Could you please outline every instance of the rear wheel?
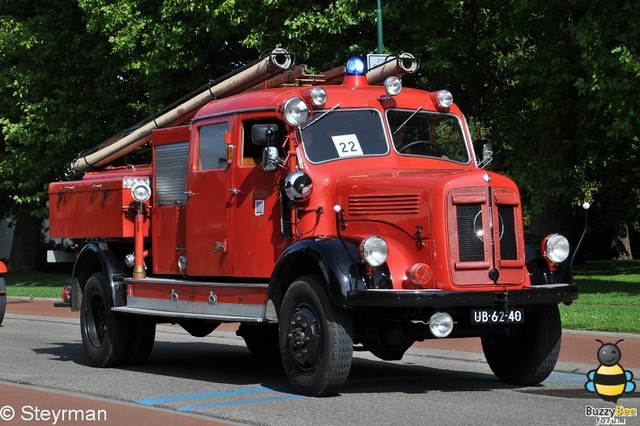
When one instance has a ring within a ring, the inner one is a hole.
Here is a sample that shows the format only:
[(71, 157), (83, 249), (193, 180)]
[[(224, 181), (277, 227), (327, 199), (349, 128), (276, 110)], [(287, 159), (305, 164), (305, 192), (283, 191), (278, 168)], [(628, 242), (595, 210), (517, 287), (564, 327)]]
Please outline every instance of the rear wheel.
[(561, 344), (561, 323), (558, 306), (538, 306), (530, 312), (526, 313), (525, 324), (511, 326), (507, 333), (482, 337), (481, 340), (484, 353), (490, 368), (499, 379), (507, 383), (528, 386), (538, 384), (545, 380), (550, 374), (555, 366), (558, 358)]
[(102, 273), (94, 273), (87, 281), (83, 294), (80, 319), (82, 340), (86, 355), (92, 363), (99, 367), (110, 367), (118, 365), (124, 360), (129, 340), (130, 330), (129, 318), (123, 314), (112, 312), (111, 308), (106, 279)]
[(3, 277), (0, 277), (0, 324), (2, 324), (3, 320), (6, 310), (6, 286), (5, 281)]
[(329, 300), (324, 288), (323, 281), (318, 276), (305, 276), (292, 283), (285, 295), (280, 314), (279, 333), (279, 340), (282, 363), (289, 380), (297, 391), (308, 396), (327, 396), (336, 394), (347, 380), (351, 367), (353, 352), (353, 342), (351, 334), (351, 321), (347, 314), (338, 310)]
[(150, 355), (154, 344), (156, 328), (156, 323), (154, 317), (139, 316), (130, 318), (131, 328), (130, 335), (125, 357), (124, 363), (130, 365), (144, 364)]

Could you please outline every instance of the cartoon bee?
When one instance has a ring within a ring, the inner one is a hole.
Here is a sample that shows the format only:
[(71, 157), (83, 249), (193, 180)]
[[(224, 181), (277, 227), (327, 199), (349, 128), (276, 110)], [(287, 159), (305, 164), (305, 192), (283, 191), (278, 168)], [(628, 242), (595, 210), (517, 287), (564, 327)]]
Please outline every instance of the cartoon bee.
[(601, 345), (597, 353), (597, 357), (601, 365), (597, 369), (589, 371), (587, 374), (588, 381), (584, 384), (587, 391), (597, 393), (603, 400), (617, 403), (618, 398), (624, 393), (634, 392), (635, 384), (632, 380), (633, 376), (632, 372), (624, 370), (619, 363), (622, 355), (621, 351), (617, 345), (624, 340), (618, 340), (615, 344), (609, 343), (605, 343), (598, 339), (596, 339)]

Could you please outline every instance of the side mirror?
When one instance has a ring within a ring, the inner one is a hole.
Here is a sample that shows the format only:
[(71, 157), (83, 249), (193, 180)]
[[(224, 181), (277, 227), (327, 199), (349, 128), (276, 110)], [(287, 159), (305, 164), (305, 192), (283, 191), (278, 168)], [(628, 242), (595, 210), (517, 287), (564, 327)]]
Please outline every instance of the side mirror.
[(485, 143), (483, 146), (482, 155), (482, 159), (478, 164), (479, 167), (484, 168), (486, 167), (492, 162), (493, 158), (493, 148), (491, 143)]
[(268, 171), (272, 171), (276, 170), (278, 165), (280, 161), (278, 150), (275, 146), (266, 146), (263, 151), (262, 156), (262, 166), (263, 170)]
[(256, 124), (251, 127), (251, 139), (253, 144), (259, 146), (266, 146), (274, 144), (278, 137), (278, 126), (274, 124)]

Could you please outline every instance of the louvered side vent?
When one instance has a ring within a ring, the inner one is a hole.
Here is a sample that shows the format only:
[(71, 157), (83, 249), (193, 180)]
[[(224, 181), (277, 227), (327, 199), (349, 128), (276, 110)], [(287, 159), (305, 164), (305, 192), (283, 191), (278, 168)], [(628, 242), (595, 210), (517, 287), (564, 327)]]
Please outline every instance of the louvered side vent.
[(399, 194), (397, 195), (353, 195), (349, 197), (349, 214), (352, 216), (366, 216), (398, 214), (403, 215), (414, 215), (419, 213), (419, 194)]
[(155, 162), (156, 178), (155, 176), (156, 206), (168, 205), (185, 204), (187, 187), (186, 180), (188, 150), (189, 146), (188, 142), (165, 145), (155, 147)]

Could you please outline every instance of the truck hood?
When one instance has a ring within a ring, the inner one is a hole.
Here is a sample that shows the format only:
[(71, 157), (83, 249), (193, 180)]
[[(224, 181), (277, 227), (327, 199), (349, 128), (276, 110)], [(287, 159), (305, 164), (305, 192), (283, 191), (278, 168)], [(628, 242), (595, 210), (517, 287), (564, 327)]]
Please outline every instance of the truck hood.
[(408, 231), (419, 225), (423, 226), (428, 233), (429, 212), (445, 207), (446, 194), (452, 189), (462, 187), (478, 187), (497, 186), (517, 189), (513, 181), (501, 175), (480, 169), (471, 169), (405, 170), (351, 174), (336, 181), (336, 199), (345, 211), (345, 218), (349, 220), (387, 222), (406, 229)]

